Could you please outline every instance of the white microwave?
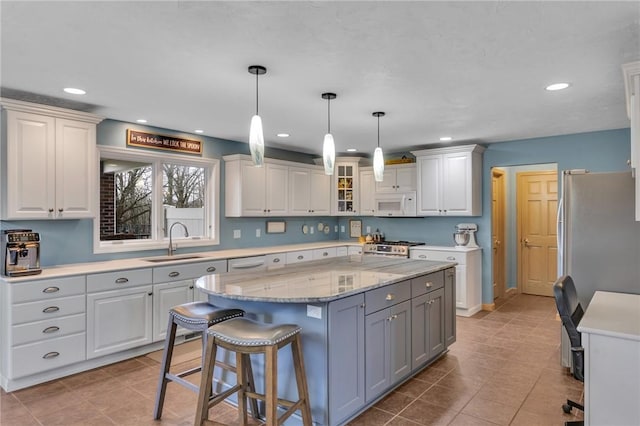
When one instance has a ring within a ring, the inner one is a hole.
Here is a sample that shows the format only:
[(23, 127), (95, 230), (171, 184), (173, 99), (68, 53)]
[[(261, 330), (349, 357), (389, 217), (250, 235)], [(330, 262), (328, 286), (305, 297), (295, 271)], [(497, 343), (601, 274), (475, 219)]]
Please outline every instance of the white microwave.
[(398, 193), (375, 193), (375, 216), (388, 217), (415, 217), (417, 213), (416, 192), (402, 192)]

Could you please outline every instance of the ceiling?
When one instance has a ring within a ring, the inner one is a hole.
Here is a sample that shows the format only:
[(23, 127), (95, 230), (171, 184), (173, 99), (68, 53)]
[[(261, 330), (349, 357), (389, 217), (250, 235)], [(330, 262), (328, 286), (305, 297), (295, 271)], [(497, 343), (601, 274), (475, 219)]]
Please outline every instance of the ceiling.
[[(336, 92), (337, 98), (331, 102), (331, 129), (339, 153), (351, 147), (370, 155), (377, 144), (377, 123), (371, 112), (387, 112), (380, 120), (380, 143), (387, 153), (440, 144), (439, 137), (450, 136), (454, 143), (486, 143), (628, 127), (621, 64), (640, 59), (640, 2), (569, 2), (396, 2), (244, 2), (240, 1), (154, 2), (19, 2), (1, 1), (1, 95), (83, 109), (104, 117), (131, 122), (144, 117), (149, 125), (191, 133), (202, 128), (205, 135), (246, 142), (256, 103), (255, 77), (247, 72), (248, 65), (261, 64), (269, 70), (259, 78), (259, 111), (263, 121), (266, 145), (321, 155), (322, 139), (327, 130), (327, 101), (321, 98), (322, 92)], [(571, 82), (570, 89), (554, 92), (543, 90), (548, 83)], [(63, 93), (63, 87), (80, 87), (88, 93), (79, 97)], [(279, 132), (290, 133), (290, 138), (277, 138)]]

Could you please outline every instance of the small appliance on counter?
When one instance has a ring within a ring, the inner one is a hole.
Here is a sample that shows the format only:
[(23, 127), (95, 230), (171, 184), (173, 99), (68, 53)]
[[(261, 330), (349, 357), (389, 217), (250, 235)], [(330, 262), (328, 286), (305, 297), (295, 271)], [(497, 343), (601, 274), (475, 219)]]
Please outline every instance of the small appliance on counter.
[(5, 248), (4, 275), (9, 277), (41, 274), (42, 270), (40, 266), (40, 234), (29, 229), (11, 229), (9, 230), (4, 230), (2, 235)]
[(475, 235), (478, 229), (477, 224), (467, 223), (463, 223), (456, 225), (456, 232), (453, 234), (456, 247), (468, 247), (473, 248), (478, 247)]

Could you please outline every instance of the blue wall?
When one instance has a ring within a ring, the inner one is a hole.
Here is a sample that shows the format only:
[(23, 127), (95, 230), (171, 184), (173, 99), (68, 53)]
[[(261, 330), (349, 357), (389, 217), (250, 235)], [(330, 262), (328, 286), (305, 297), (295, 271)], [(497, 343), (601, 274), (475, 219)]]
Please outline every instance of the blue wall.
[[(452, 246), (454, 227), (457, 223), (466, 222), (478, 223), (478, 244), (483, 247), (490, 247), (491, 206), (490, 199), (490, 171), (492, 167), (520, 166), (555, 162), (559, 171), (574, 168), (584, 168), (594, 171), (619, 171), (628, 169), (626, 162), (630, 155), (630, 129), (625, 129), (605, 131), (490, 144), (484, 154), (483, 165), (483, 215), (476, 217), (389, 218), (361, 217), (364, 232), (369, 225), (374, 232), (378, 228), (389, 239), (423, 241), (430, 245)], [(348, 240), (348, 217), (283, 218), (287, 223), (287, 233), (264, 235), (265, 218), (224, 218), (224, 162), (221, 160), (221, 192), (220, 245), (179, 250), (181, 252), (265, 246), (333, 240)], [(45, 266), (164, 254), (164, 250), (93, 255), (93, 229), (91, 220), (64, 220), (60, 221), (5, 221), (0, 224), (2, 229), (15, 228), (32, 228), (42, 234), (42, 264)], [(97, 134), (98, 144), (125, 147), (126, 128), (153, 132), (203, 141), (203, 156), (219, 158), (223, 155), (248, 152), (248, 144), (110, 120), (99, 123)], [(491, 251), (483, 249), (483, 303), (491, 303), (493, 298), (491, 283)], [(313, 163), (314, 156), (277, 149), (266, 149), (266, 157), (309, 163)], [(302, 225), (316, 225), (320, 222), (329, 224), (332, 232), (327, 235), (316, 232), (312, 235), (302, 233)], [(233, 239), (233, 229), (241, 229), (242, 239)], [(345, 227), (345, 232), (333, 232), (337, 224)], [(259, 227), (262, 231), (262, 238), (256, 238), (254, 231)]]
[[(266, 218), (224, 218), (224, 163), (221, 156), (236, 153), (249, 154), (248, 144), (196, 135), (112, 120), (106, 120), (97, 125), (97, 144), (126, 148), (126, 130), (131, 129), (203, 141), (203, 158), (220, 158), (221, 173), (220, 202), (220, 245), (178, 249), (178, 253), (252, 247), (258, 247), (298, 243), (304, 243), (339, 239), (338, 234), (334, 231), (338, 219), (334, 217), (294, 218), (282, 218), (270, 217), (269, 220), (283, 220), (287, 221), (286, 234), (265, 234)], [(166, 254), (166, 250), (153, 250), (119, 253), (93, 254), (93, 220), (78, 220), (1, 221), (1, 229), (28, 228), (40, 232), (42, 241), (41, 250), (41, 265), (46, 266), (158, 255)], [(267, 148), (265, 152), (266, 157), (312, 164), (314, 156), (284, 150)], [(302, 229), (303, 224), (316, 226), (320, 222), (330, 225), (331, 231), (328, 235), (318, 232), (316, 227), (314, 234), (303, 234)], [(233, 239), (234, 229), (241, 229), (242, 239)], [(261, 229), (261, 238), (256, 237), (257, 228)]]

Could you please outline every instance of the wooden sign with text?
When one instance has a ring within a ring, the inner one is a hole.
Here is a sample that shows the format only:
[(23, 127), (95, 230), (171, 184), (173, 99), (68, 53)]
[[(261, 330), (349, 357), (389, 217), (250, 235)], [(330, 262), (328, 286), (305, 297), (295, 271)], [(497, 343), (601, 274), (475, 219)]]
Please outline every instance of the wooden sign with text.
[(202, 142), (197, 140), (192, 140), (177, 138), (169, 136), (153, 134), (127, 129), (127, 145), (156, 149), (160, 149), (180, 152), (192, 154), (202, 154)]

